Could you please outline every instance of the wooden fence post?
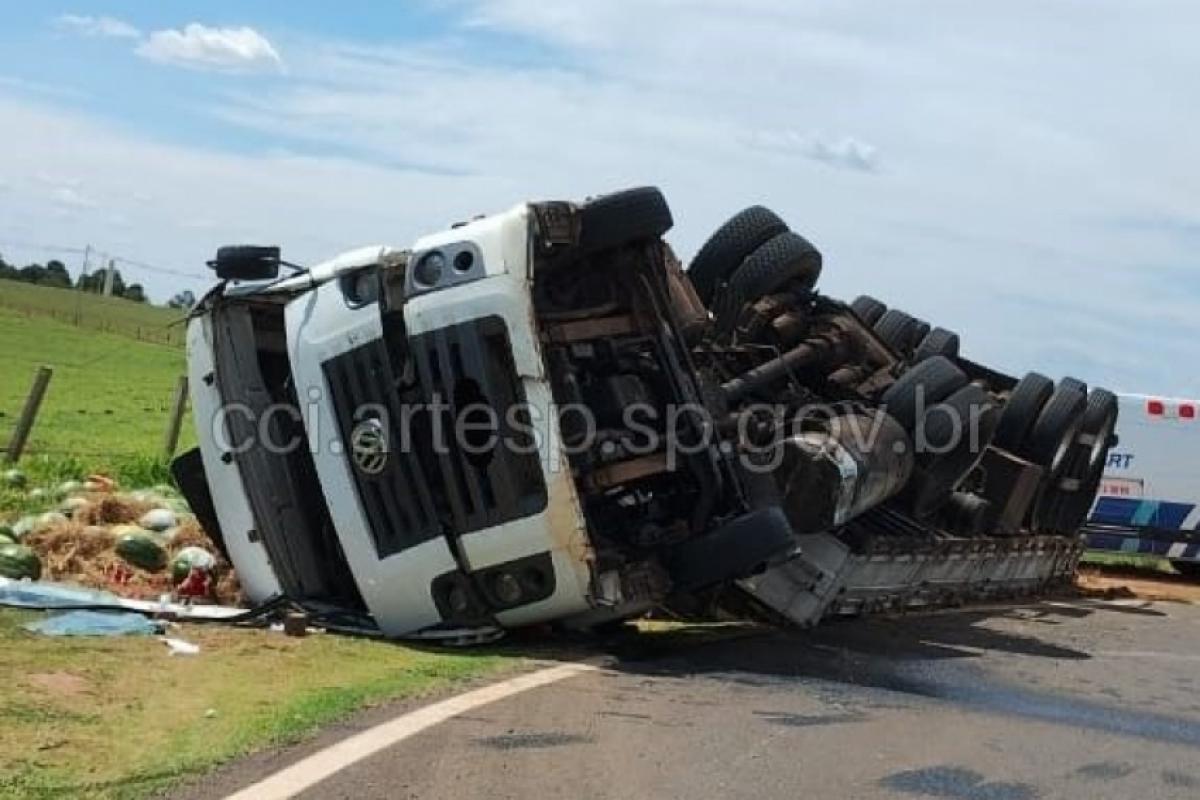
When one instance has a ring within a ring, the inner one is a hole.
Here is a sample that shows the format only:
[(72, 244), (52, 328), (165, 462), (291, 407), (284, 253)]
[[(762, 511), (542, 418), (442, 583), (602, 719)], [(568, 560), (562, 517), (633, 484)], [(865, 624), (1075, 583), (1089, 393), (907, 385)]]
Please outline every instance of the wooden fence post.
[(188, 379), (186, 375), (181, 375), (178, 380), (173, 395), (168, 426), (164, 438), (164, 454), (167, 459), (172, 458), (177, 448), (183, 418), (187, 404)]
[(53, 372), (49, 366), (42, 366), (38, 369), (7, 449), (6, 460), (11, 463), (17, 462), (21, 456), (35, 421)]

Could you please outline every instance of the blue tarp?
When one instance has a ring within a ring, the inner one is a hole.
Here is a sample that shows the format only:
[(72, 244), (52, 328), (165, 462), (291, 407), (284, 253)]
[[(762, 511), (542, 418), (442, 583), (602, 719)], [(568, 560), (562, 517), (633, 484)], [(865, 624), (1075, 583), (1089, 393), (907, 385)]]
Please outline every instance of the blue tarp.
[(151, 635), (159, 632), (158, 626), (141, 614), (132, 612), (72, 611), (54, 615), (42, 620), (25, 624), (24, 628), (31, 632), (52, 636), (104, 636)]
[(116, 605), (121, 600), (117, 596), (107, 592), (60, 584), (45, 582), (15, 581), (0, 579), (0, 604), (38, 608), (59, 607), (71, 607), (85, 605)]

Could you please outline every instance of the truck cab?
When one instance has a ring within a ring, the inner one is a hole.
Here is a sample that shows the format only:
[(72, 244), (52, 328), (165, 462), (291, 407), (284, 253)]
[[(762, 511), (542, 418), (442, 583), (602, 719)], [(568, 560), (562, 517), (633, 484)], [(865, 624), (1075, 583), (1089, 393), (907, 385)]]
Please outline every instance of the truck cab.
[[(525, 204), (424, 237), (403, 250), (379, 246), (352, 251), (290, 279), (224, 284), (203, 300), (188, 324), (188, 361), (200, 446), (195, 464), (213, 497), (213, 520), (252, 602), (278, 595), (364, 610), (387, 635), (486, 625), (508, 627), (572, 618), (601, 620), (651, 608), (674, 586), (712, 583), (745, 575), (791, 548), (790, 530), (780, 512), (751, 511), (738, 478), (715, 443), (703, 443), (700, 417), (676, 425), (694, 444), (674, 464), (660, 414), (669, 406), (701, 403), (671, 304), (668, 255), (660, 240), (670, 216), (580, 246), (578, 211), (563, 204)], [(709, 546), (742, 517), (757, 524), (739, 529), (739, 556), (716, 562), (689, 562), (688, 546)], [(648, 414), (640, 450), (625, 435), (624, 416), (634, 406)], [(592, 214), (592, 231), (607, 222), (602, 214)]]

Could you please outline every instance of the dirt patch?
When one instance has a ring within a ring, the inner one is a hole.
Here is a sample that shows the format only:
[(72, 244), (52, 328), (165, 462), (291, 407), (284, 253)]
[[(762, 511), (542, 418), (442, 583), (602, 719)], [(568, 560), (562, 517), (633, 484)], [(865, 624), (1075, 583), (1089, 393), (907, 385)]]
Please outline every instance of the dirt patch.
[(1190, 579), (1147, 571), (1132, 570), (1127, 568), (1082, 568), (1077, 577), (1077, 584), (1082, 592), (1108, 599), (1134, 598), (1149, 600), (1200, 603), (1200, 582)]
[(58, 698), (71, 698), (89, 693), (91, 685), (87, 679), (73, 673), (64, 671), (31, 674), (26, 677), (26, 681), (31, 687), (42, 690), (51, 695)]

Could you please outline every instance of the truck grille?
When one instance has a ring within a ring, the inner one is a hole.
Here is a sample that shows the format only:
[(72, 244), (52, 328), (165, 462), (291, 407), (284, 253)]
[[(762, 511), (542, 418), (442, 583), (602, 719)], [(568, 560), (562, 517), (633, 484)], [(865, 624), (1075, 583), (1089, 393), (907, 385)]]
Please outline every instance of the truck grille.
[[(390, 447), (386, 467), (371, 476), (354, 467), (353, 453), (348, 453), (356, 486), (380, 559), (446, 533), (460, 535), (537, 513), (546, 506), (546, 489), (524, 405), (525, 399), (513, 362), (506, 327), (500, 317), (487, 317), (411, 337), (409, 347), (419, 386), (402, 388), (383, 339), (372, 341), (323, 363), (343, 443), (349, 449), (356, 426), (372, 416), (385, 423)], [(496, 447), (478, 448), (487, 441), (461, 441), (454, 426), (465, 408), (476, 410), (466, 417), (477, 424), (488, 418), (485, 408), (491, 408), (498, 423)]]
[(389, 449), (387, 466), (379, 475), (369, 476), (354, 468), (352, 454), (347, 452), (360, 501), (371, 530), (378, 555), (383, 558), (441, 535), (441, 526), (422, 463), (413, 448), (393, 446), (401, 442), (402, 408), (395, 390), (397, 385), (384, 340), (375, 340), (325, 362), (323, 368), (333, 402), (343, 446), (349, 449), (355, 426), (372, 416), (387, 422)]
[[(441, 482), (456, 533), (467, 533), (533, 514), (546, 508), (546, 489), (525, 406), (525, 396), (514, 367), (506, 326), (501, 318), (493, 315), (411, 337), (412, 352), (425, 399), (432, 407), (449, 406), (442, 412), (443, 447), (436, 448)], [(454, 421), (472, 409), (476, 412), (464, 415), (469, 422), (478, 424), (486, 421), (489, 408), (497, 425), (494, 447), (482, 448), (487, 442), (455, 435)]]

